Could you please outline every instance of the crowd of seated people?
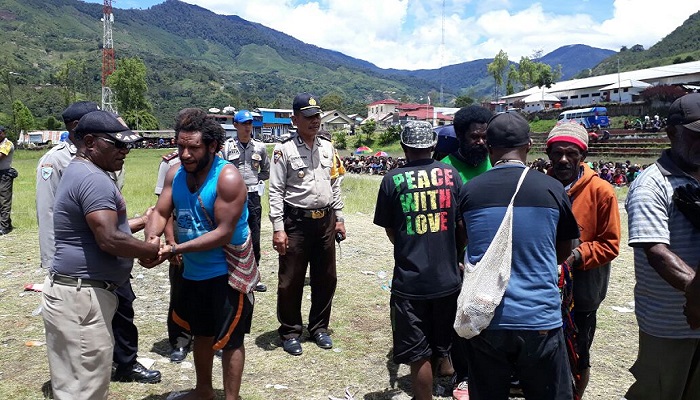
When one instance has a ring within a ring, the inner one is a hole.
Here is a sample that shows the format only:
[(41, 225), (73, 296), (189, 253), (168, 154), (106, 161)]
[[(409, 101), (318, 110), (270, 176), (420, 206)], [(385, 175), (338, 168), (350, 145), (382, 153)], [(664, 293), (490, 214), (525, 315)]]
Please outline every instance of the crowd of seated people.
[(345, 168), (348, 173), (382, 175), (388, 171), (399, 167), (405, 165), (405, 159), (401, 157), (395, 159), (390, 156), (385, 157), (381, 156), (348, 156), (343, 159)]
[[(630, 160), (623, 162), (619, 162), (599, 160), (599, 161), (588, 162), (588, 165), (603, 179), (607, 181), (616, 187), (629, 186), (647, 165), (632, 164)], [(549, 160), (539, 158), (528, 163), (530, 168), (535, 169), (541, 172), (546, 173), (551, 166)]]

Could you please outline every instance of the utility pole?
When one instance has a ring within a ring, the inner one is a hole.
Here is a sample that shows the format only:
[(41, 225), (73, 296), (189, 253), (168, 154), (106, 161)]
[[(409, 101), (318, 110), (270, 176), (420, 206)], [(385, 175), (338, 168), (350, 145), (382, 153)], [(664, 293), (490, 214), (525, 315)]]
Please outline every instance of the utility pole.
[(620, 60), (618, 55), (617, 62), (618, 81), (618, 103), (621, 103), (621, 93), (620, 70)]
[(102, 99), (101, 104), (102, 110), (117, 113), (117, 110), (113, 100), (114, 94), (108, 84), (107, 79), (115, 70), (115, 59), (112, 34), (112, 26), (114, 22), (114, 17), (112, 11), (112, 0), (104, 0), (102, 23), (103, 21), (103, 36), (102, 59)]

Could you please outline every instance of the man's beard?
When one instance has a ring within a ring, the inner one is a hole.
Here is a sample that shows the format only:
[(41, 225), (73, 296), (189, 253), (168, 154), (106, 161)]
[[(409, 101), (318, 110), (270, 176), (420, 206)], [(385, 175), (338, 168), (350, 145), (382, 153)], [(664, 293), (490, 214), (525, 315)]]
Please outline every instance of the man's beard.
[(204, 157), (198, 161), (195, 170), (191, 173), (196, 174), (205, 169), (208, 165), (211, 159), (211, 155), (207, 152), (205, 156), (206, 157)]
[(488, 156), (488, 150), (486, 146), (476, 145), (475, 146), (465, 147), (460, 147), (459, 154), (465, 163), (470, 166), (475, 167), (479, 165), (485, 161)]

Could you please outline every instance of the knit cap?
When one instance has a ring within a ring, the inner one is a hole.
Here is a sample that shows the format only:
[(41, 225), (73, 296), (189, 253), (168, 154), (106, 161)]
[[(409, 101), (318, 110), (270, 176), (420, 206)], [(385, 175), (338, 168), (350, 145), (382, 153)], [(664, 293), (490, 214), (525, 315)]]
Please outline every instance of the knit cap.
[(546, 145), (548, 147), (552, 144), (558, 142), (566, 142), (574, 144), (581, 148), (583, 151), (587, 151), (589, 135), (586, 129), (580, 124), (574, 121), (570, 121), (559, 124), (552, 129), (547, 138)]

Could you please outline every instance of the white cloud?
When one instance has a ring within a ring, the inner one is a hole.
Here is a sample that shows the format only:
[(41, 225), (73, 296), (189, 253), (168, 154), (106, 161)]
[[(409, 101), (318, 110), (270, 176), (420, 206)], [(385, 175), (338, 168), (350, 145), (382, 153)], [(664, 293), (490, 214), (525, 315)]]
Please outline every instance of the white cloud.
[(539, 2), (517, 12), (509, 12), (511, 2), (507, 0), (481, 2), (470, 0), (449, 0), (444, 21), (444, 47), (442, 47), (442, 2), (433, 0), (321, 0), (311, 1), (271, 0), (252, 2), (248, 0), (186, 0), (221, 14), (236, 14), (243, 18), (286, 33), (302, 41), (371, 62), (383, 68), (415, 69), (432, 68), (484, 58), (491, 58), (502, 49), (507, 52), (511, 60), (518, 61), (521, 56), (530, 56), (534, 50), (543, 50), (545, 54), (564, 45), (581, 43), (596, 47), (618, 50), (623, 45), (630, 47), (639, 43), (647, 49), (677, 28), (692, 14), (698, 11), (698, 6), (687, 0), (615, 0), (608, 17), (601, 21), (586, 13), (586, 7), (597, 7), (598, 3), (588, 2), (578, 9), (578, 14), (558, 15), (548, 12)]

